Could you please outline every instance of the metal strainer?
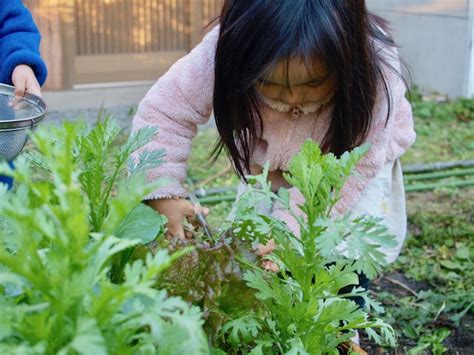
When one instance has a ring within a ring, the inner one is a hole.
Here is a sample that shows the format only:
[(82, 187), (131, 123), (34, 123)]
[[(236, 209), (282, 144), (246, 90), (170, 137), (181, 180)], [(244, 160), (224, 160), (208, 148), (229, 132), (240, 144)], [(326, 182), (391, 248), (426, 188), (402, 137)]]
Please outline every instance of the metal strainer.
[(9, 161), (15, 158), (21, 152), (27, 141), (29, 132), (43, 120), (46, 112), (46, 106), (43, 100), (35, 95), (27, 94), (21, 99), (15, 98), (14, 91), (14, 87), (2, 84), (0, 84), (0, 161), (5, 160)]

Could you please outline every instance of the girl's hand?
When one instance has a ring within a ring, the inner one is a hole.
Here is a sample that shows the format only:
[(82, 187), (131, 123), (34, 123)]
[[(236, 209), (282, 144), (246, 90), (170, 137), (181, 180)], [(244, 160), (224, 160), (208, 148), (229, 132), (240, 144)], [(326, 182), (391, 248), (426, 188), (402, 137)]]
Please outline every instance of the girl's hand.
[[(270, 253), (274, 250), (276, 246), (274, 240), (275, 239), (270, 239), (267, 244), (263, 245), (264, 244), (259, 244), (258, 249), (258, 255), (260, 256), (264, 256)], [(270, 260), (265, 260), (262, 262), (262, 266), (265, 270), (273, 272), (278, 272), (279, 268), (277, 264)]]
[(18, 98), (22, 98), (25, 94), (27, 92), (41, 97), (41, 89), (37, 79), (33, 71), (30, 66), (24, 65), (18, 65), (14, 70), (12, 76), (12, 81), (15, 87), (15, 96)]
[(270, 253), (274, 250), (276, 246), (274, 240), (275, 239), (270, 239), (267, 244), (259, 244), (258, 247), (258, 255), (261, 256), (265, 256)]
[(156, 210), (161, 214), (167, 217), (168, 221), (167, 226), (167, 236), (172, 237), (177, 237), (182, 240), (186, 239), (186, 236), (183, 224), (185, 218), (189, 219), (194, 218), (197, 213), (202, 212), (207, 215), (208, 209), (204, 208), (203, 211), (198, 211), (192, 203), (183, 198), (174, 198), (172, 199), (159, 199), (147, 201), (148, 205)]

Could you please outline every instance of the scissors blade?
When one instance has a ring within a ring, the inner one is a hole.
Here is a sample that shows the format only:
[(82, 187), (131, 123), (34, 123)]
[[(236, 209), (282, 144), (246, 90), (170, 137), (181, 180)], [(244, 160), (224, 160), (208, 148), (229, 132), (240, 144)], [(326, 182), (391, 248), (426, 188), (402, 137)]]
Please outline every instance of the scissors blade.
[(207, 237), (212, 238), (212, 234), (211, 229), (203, 212), (203, 209), (197, 197), (193, 193), (189, 193), (188, 196), (191, 202), (197, 209), (198, 213), (196, 213), (196, 215), (197, 219), (204, 231)]

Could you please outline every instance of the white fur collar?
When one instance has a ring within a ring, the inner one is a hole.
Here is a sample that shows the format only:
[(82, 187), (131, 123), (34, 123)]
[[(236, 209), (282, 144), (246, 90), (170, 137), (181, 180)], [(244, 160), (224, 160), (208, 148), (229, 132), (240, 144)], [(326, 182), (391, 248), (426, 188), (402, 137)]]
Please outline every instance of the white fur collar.
[(326, 105), (332, 101), (333, 95), (331, 95), (326, 99), (320, 102), (316, 103), (310, 103), (302, 105), (292, 105), (284, 103), (279, 100), (274, 100), (259, 94), (260, 99), (268, 106), (272, 109), (284, 113), (292, 113), (292, 116), (297, 117), (317, 112), (319, 110)]

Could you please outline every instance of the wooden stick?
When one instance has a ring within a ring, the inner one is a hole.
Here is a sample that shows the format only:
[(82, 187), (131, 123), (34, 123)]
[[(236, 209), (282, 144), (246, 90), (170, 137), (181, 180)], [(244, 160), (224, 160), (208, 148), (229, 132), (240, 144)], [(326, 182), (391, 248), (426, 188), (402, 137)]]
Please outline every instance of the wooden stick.
[(224, 175), (228, 173), (228, 172), (232, 170), (232, 167), (230, 163), (229, 165), (224, 168), (223, 170), (216, 174), (210, 177), (209, 177), (195, 185), (194, 187), (197, 188), (201, 187)]
[(404, 289), (413, 295), (417, 298), (419, 298), (418, 294), (412, 289), (408, 286), (397, 280), (391, 278), (387, 276), (383, 276), (383, 278), (390, 282)]

